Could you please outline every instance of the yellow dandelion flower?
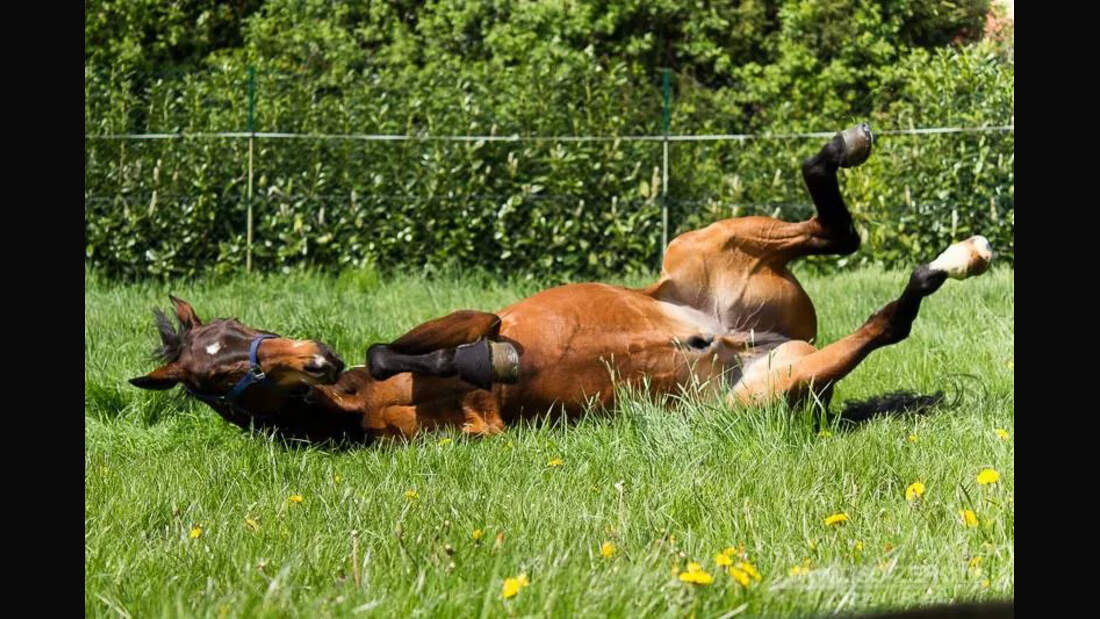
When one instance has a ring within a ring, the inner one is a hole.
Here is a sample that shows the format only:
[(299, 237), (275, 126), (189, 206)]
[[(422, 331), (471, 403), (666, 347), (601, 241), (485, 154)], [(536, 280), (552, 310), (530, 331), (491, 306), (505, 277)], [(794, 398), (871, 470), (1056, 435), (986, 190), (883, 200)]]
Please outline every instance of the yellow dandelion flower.
[(203, 529), (199, 526), (195, 526), (190, 529), (189, 536), (190, 539), (196, 539), (200, 537), (203, 533)]
[(973, 527), (978, 525), (979, 523), (978, 519), (976, 515), (972, 510), (968, 509), (964, 509), (959, 512), (962, 519), (963, 524), (967, 527)]
[(857, 541), (854, 546), (853, 549), (854, 552), (859, 553), (863, 552), (864, 548), (864, 545), (862, 541)]
[(792, 566), (788, 571), (789, 576), (795, 577), (809, 573), (811, 564), (811, 560), (809, 558), (805, 558), (802, 564), (798, 565)]
[(731, 566), (729, 569), (730, 577), (742, 586), (748, 586), (750, 583), (750, 577), (747, 572), (742, 570), (737, 567)]
[(909, 442), (917, 442), (918, 438), (918, 437), (915, 433), (911, 433), (908, 437)]
[(969, 560), (968, 565), (968, 569), (975, 570), (980, 568), (982, 561), (982, 556), (974, 556)]
[(762, 581), (762, 576), (752, 563), (746, 561), (737, 563), (734, 568), (742, 571), (754, 580), (758, 582)]
[(254, 531), (259, 529), (258, 523), (254, 519), (246, 517), (245, 522), (246, 526)]
[(731, 566), (733, 562), (731, 555), (724, 551), (725, 552), (720, 553), (715, 556), (715, 563), (720, 567), (726, 567)]
[(836, 513), (825, 518), (823, 523), (827, 526), (848, 522), (848, 517), (846, 513)]
[(295, 494), (288, 497), (288, 502), (291, 504), (300, 504), (305, 500), (300, 494)]
[(452, 439), (448, 437), (446, 437), (438, 441), (438, 445), (441, 446), (445, 446), (451, 443)]
[(989, 588), (990, 586), (990, 580), (985, 578), (982, 582), (982, 587), (985, 588)]
[(483, 535), (483, 531), (480, 529), (474, 529), (471, 535), (473, 541), (478, 542), (482, 539)]
[(919, 481), (915, 481), (906, 488), (905, 494), (906, 500), (910, 502), (914, 501), (920, 498), (925, 491), (925, 487), (923, 483)]
[(689, 563), (686, 571), (680, 573), (678, 577), (680, 581), (702, 585), (708, 585), (713, 582), (713, 578), (709, 573), (702, 569), (702, 565), (692, 562)]
[(554, 458), (548, 462), (547, 467), (561, 467), (564, 463), (561, 458)]
[(1002, 440), (1006, 440), (1010, 438), (1009, 433), (1005, 430), (1001, 428), (995, 428), (994, 431), (998, 438)]
[(827, 430), (823, 430), (819, 432), (818, 436), (822, 438), (827, 438), (832, 436), (832, 432), (831, 432)]
[(407, 500), (418, 500), (419, 496), (416, 490), (410, 489), (405, 491), (404, 496)]
[(1000, 474), (995, 470), (991, 468), (985, 468), (977, 475), (977, 482), (982, 485), (990, 485), (998, 482), (1000, 478)]
[(603, 543), (600, 547), (600, 553), (605, 559), (609, 559), (613, 557), (617, 550), (615, 545), (612, 542), (608, 541)]
[(334, 474), (334, 482), (339, 485), (342, 481), (342, 476), (338, 474)]
[(502, 585), (502, 598), (507, 599), (513, 597), (524, 587), (528, 586), (529, 584), (526, 574), (521, 574), (517, 577), (505, 579)]

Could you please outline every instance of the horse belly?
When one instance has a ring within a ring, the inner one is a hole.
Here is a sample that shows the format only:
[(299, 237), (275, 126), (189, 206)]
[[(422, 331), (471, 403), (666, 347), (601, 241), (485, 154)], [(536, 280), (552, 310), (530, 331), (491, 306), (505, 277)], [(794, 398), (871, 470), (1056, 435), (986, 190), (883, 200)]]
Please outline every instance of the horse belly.
[(693, 321), (669, 312), (650, 297), (625, 289), (607, 286), (579, 284), (546, 291), (501, 311), (501, 339), (513, 342), (520, 349), (520, 371), (518, 384), (501, 386), (502, 413), (506, 421), (521, 416), (541, 415), (560, 407), (569, 415), (579, 414), (590, 404), (609, 406), (613, 404), (617, 385), (647, 382), (652, 393), (670, 393), (685, 385), (707, 383), (726, 369), (718, 349), (722, 344), (704, 338), (712, 333), (700, 328)]
[(812, 301), (795, 277), (787, 269), (774, 270), (769, 268), (754, 273), (752, 277), (715, 286), (715, 303), (722, 318), (723, 326), (727, 332), (766, 332), (778, 334), (790, 339), (811, 341), (816, 337), (817, 317)]

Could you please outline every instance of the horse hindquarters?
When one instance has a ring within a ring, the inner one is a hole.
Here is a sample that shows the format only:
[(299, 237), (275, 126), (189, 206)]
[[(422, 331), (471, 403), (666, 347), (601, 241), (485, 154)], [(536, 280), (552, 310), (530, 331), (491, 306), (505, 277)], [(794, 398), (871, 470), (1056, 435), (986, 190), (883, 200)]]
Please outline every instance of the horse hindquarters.
[(832, 387), (849, 373), (874, 350), (897, 343), (908, 337), (923, 299), (937, 291), (949, 277), (960, 279), (980, 274), (987, 270), (993, 256), (987, 240), (979, 236), (957, 243), (946, 250), (934, 262), (916, 267), (900, 297), (885, 305), (853, 333), (819, 350), (804, 341), (788, 342), (776, 348), (773, 354), (748, 365), (729, 397), (731, 403), (746, 403), (769, 401), (777, 396), (797, 401), (809, 395), (811, 390), (828, 398)]

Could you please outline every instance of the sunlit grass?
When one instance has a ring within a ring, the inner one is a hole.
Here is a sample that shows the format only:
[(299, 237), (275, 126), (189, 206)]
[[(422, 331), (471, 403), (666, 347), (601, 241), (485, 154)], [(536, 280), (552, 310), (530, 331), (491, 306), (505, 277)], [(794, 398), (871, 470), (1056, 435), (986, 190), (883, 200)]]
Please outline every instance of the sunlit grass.
[[(592, 416), (574, 424), (527, 424), (490, 439), (468, 440), (455, 433), (430, 434), (405, 444), (336, 451), (284, 444), (232, 428), (204, 406), (174, 393), (143, 392), (125, 381), (152, 368), (148, 353), (156, 342), (149, 309), (168, 306), (168, 291), (191, 301), (202, 318), (236, 316), (246, 323), (292, 336), (321, 338), (351, 364), (360, 364), (368, 343), (392, 339), (424, 320), (461, 308), (494, 310), (540, 289), (538, 283), (504, 283), (477, 277), (380, 279), (368, 271), (332, 276), (302, 274), (169, 284), (114, 285), (87, 277), (85, 320), (85, 606), (87, 615), (394, 615), (715, 616), (739, 609), (750, 615), (805, 615), (957, 600), (1009, 598), (1014, 594), (1013, 271), (998, 270), (974, 280), (950, 283), (924, 303), (909, 340), (875, 353), (838, 387), (833, 405), (894, 390), (945, 391), (958, 404), (925, 417), (875, 420), (856, 429), (815, 430), (807, 412), (775, 407), (735, 411), (712, 402), (689, 400), (662, 407), (642, 398), (627, 399), (612, 416)], [(823, 343), (843, 336), (902, 289), (905, 273), (863, 271), (802, 280), (817, 306)], [(715, 559), (733, 546), (732, 562), (749, 562), (762, 576), (743, 584)], [(680, 580), (692, 561), (714, 579), (709, 585)], [(507, 600), (505, 579), (527, 577)], [(984, 468), (998, 472), (996, 484), (977, 482)], [(848, 521), (827, 525), (824, 519), (840, 512)], [(905, 496), (915, 481), (923, 485), (919, 497)]]

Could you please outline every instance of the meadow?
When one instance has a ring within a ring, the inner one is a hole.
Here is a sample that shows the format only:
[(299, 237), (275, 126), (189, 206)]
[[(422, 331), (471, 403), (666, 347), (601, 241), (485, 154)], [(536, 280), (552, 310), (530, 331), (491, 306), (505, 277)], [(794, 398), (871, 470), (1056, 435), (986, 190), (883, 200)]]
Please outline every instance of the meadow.
[[(368, 343), (391, 340), (422, 321), (462, 308), (495, 310), (545, 287), (538, 281), (502, 281), (479, 275), (381, 277), (368, 269), (333, 275), (300, 272), (171, 282), (113, 283), (91, 273), (85, 277), (85, 611), (87, 616), (480, 616), (620, 616), (699, 617), (824, 615), (948, 601), (1006, 599), (1014, 596), (1014, 272), (996, 269), (972, 281), (950, 281), (924, 303), (909, 340), (874, 353), (838, 386), (832, 405), (903, 389), (927, 393), (944, 389), (948, 402), (926, 415), (879, 418), (853, 428), (837, 424), (815, 429), (810, 408), (728, 408), (718, 402), (686, 398), (662, 407), (642, 398), (627, 398), (609, 415), (591, 415), (575, 424), (528, 424), (488, 439), (466, 439), (453, 432), (424, 435), (409, 443), (338, 449), (286, 444), (272, 437), (245, 434), (178, 392), (147, 392), (131, 387), (126, 380), (153, 369), (149, 354), (157, 342), (150, 309), (169, 307), (168, 292), (190, 301), (202, 318), (229, 317), (289, 336), (321, 339), (350, 364), (362, 364)], [(847, 334), (902, 289), (909, 273), (871, 269), (826, 276), (799, 276), (817, 306), (822, 343)], [(978, 481), (985, 469), (997, 471), (996, 482)], [(645, 278), (627, 278), (615, 283), (641, 285)]]

